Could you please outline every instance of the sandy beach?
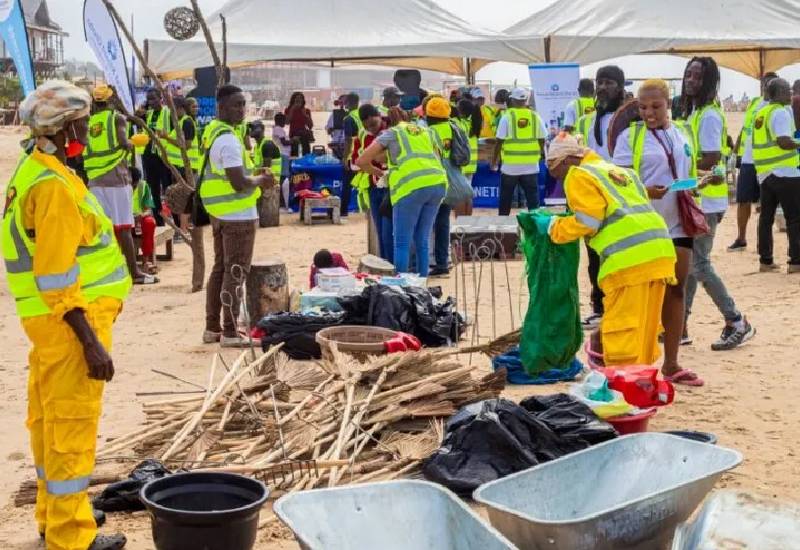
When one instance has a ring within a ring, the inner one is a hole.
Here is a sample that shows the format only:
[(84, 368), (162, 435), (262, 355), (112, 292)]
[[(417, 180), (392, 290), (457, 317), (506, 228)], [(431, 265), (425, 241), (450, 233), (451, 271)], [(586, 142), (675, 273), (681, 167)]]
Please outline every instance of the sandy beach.
[[(742, 348), (729, 352), (711, 352), (710, 347), (723, 327), (722, 318), (705, 293), (699, 290), (689, 328), (695, 343), (681, 349), (681, 363), (706, 379), (705, 388), (678, 387), (675, 404), (660, 411), (650, 424), (652, 430), (685, 429), (715, 432), (721, 445), (737, 449), (745, 455), (744, 463), (721, 481), (720, 486), (740, 488), (778, 499), (800, 500), (800, 464), (796, 456), (800, 435), (795, 423), (798, 419), (795, 365), (797, 340), (792, 319), (800, 307), (800, 275), (759, 274), (755, 250), (755, 218), (749, 229), (750, 247), (743, 253), (729, 254), (724, 249), (735, 237), (735, 205), (720, 227), (712, 260), (742, 311), (757, 329), (757, 336)], [(117, 374), (107, 386), (98, 444), (135, 429), (142, 420), (141, 403), (149, 399), (136, 393), (190, 389), (151, 370), (158, 368), (205, 387), (215, 346), (202, 346), (205, 293), (190, 293), (191, 258), (188, 247), (177, 244), (175, 261), (161, 263), (160, 285), (134, 288), (115, 329), (113, 355)], [(15, 508), (9, 498), (22, 481), (35, 478), (25, 426), (28, 341), (24, 337), (4, 281), (0, 281), (0, 326), (4, 342), (0, 365), (0, 433), (2, 437), (0, 464), (0, 548), (24, 550), (43, 548), (36, 531), (32, 507)], [(362, 214), (352, 215), (345, 225), (301, 226), (297, 215), (282, 215), (281, 227), (258, 230), (255, 259), (280, 258), (288, 267), (292, 288), (306, 288), (312, 255), (322, 247), (341, 252), (353, 268), (366, 250), (366, 220)], [(125, 530), (131, 550), (152, 550), (149, 521), (144, 513), (112, 515), (104, 531)], [(8, 182), (17, 158), (17, 143), (23, 136), (19, 129), (0, 128), (0, 182)], [(497, 263), (497, 334), (508, 332), (511, 326), (503, 263)], [(514, 319), (519, 324), (518, 300), (524, 281), (524, 261), (509, 261)], [(509, 388), (505, 394), (514, 399), (566, 390), (566, 385)], [(491, 301), (487, 284), (482, 295), (480, 311), (483, 342), (491, 337)], [(297, 548), (293, 541), (272, 540), (263, 531), (257, 549)], [(785, 263), (786, 236), (776, 235), (776, 262)], [(588, 309), (588, 282), (583, 264), (580, 270), (583, 311)], [(454, 294), (453, 276), (431, 282), (443, 286), (446, 293)], [(212, 257), (210, 233), (207, 229), (205, 244), (209, 264)], [(473, 362), (477, 369), (489, 370), (488, 360), (481, 358)], [(133, 467), (101, 464), (98, 469)]]

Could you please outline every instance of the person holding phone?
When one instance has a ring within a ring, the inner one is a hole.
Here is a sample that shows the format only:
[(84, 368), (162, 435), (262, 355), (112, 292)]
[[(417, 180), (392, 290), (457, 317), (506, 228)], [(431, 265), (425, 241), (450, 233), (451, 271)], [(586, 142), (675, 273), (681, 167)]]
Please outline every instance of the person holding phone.
[(687, 236), (682, 226), (677, 194), (669, 189), (674, 182), (690, 178), (693, 166), (693, 149), (679, 128), (670, 121), (669, 111), (670, 107), (669, 89), (665, 80), (646, 80), (638, 90), (639, 115), (641, 119), (619, 134), (613, 154), (613, 163), (619, 166), (632, 168), (645, 185), (653, 207), (664, 219), (674, 246), (677, 258), (675, 269), (677, 284), (668, 286), (666, 290), (662, 310), (662, 322), (664, 329), (664, 360), (662, 371), (666, 379), (676, 383), (700, 387), (704, 382), (697, 374), (680, 366), (678, 359), (678, 353), (683, 333), (685, 311), (684, 306), (686, 282), (692, 262), (693, 239)]

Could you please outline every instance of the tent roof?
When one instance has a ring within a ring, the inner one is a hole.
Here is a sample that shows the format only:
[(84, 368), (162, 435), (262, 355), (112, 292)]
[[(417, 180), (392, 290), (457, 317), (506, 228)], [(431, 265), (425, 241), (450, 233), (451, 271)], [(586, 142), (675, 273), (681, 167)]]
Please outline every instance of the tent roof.
[[(409, 66), (459, 74), (463, 72), (462, 59), (468, 57), (487, 60), (504, 59), (524, 60), (513, 49), (503, 42), (501, 35), (466, 22), (429, 0), (394, 0), (390, 2), (377, 2), (373, 0), (276, 0), (266, 3), (259, 0), (229, 0), (221, 9), (207, 18), (215, 42), (222, 39), (221, 13), (227, 19), (228, 61), (231, 66), (252, 62), (275, 60), (345, 60), (378, 62), (400, 66)], [(157, 73), (174, 74), (213, 64), (208, 49), (203, 41), (195, 39), (190, 41), (148, 40), (148, 61)]]
[(634, 53), (661, 53), (685, 56), (712, 55), (718, 64), (758, 78), (761, 74), (800, 61), (800, 30), (797, 25), (800, 2), (795, 0), (659, 0), (560, 0), (505, 30), (505, 34), (515, 36), (518, 42), (544, 36), (540, 52), (550, 61), (570, 61), (586, 64)]

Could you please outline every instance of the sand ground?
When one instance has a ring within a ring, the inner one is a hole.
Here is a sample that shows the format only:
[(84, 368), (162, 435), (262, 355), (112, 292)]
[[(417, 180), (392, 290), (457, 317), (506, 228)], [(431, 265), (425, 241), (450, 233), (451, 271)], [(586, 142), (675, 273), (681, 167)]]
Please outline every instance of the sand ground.
[[(721, 482), (720, 486), (741, 488), (775, 498), (800, 501), (800, 466), (796, 454), (800, 445), (795, 368), (798, 340), (793, 319), (800, 305), (800, 275), (758, 274), (757, 258), (752, 246), (745, 253), (729, 254), (724, 251), (735, 235), (735, 205), (720, 227), (713, 261), (738, 305), (758, 330), (756, 338), (738, 351), (715, 353), (709, 347), (722, 329), (722, 318), (704, 292), (699, 291), (690, 327), (695, 344), (681, 349), (682, 364), (699, 372), (708, 384), (703, 388), (679, 388), (674, 405), (661, 410), (651, 423), (652, 429), (693, 429), (717, 433), (721, 445), (738, 449), (746, 456), (743, 464)], [(149, 287), (135, 287), (116, 326), (113, 356), (118, 374), (107, 387), (98, 443), (132, 430), (143, 420), (140, 403), (153, 398), (137, 396), (137, 392), (190, 389), (150, 370), (164, 370), (201, 385), (206, 385), (211, 356), (217, 348), (199, 344), (204, 324), (204, 293), (190, 294), (191, 261), (188, 247), (178, 244), (175, 261), (161, 264), (161, 284)], [(26, 411), (27, 343), (14, 312), (4, 281), (0, 285), (0, 327), (4, 343), (0, 361), (0, 493), (0, 548), (22, 550), (43, 548), (37, 537), (30, 506), (17, 510), (9, 500), (21, 481), (35, 478), (24, 421)], [(341, 252), (353, 267), (366, 249), (366, 224), (363, 215), (353, 215), (344, 226), (301, 226), (296, 215), (283, 215), (281, 227), (258, 230), (255, 258), (281, 258), (289, 268), (291, 286), (302, 289), (307, 283), (308, 266), (315, 251), (324, 246)], [(496, 306), (493, 310), (488, 275), (491, 266), (485, 266), (480, 311), (483, 341), (491, 336), (492, 311), (496, 311), (497, 335), (510, 330), (508, 294), (503, 263), (496, 263)], [(142, 513), (112, 517), (106, 530), (125, 529), (131, 550), (152, 550), (148, 518)], [(0, 182), (8, 181), (17, 156), (14, 147), (21, 136), (13, 129), (0, 129)], [(508, 262), (515, 323), (520, 323), (517, 308), (524, 271), (522, 260)], [(505, 392), (513, 398), (565, 390), (565, 385), (538, 387), (514, 387)], [(269, 540), (262, 532), (257, 549), (297, 548), (294, 542)], [(582, 304), (588, 308), (588, 284), (583, 267), (580, 271)], [(785, 235), (776, 236), (777, 262), (785, 261)], [(438, 280), (450, 294), (454, 293), (454, 277)], [(488, 369), (487, 361), (475, 358), (476, 369)], [(207, 258), (211, 259), (210, 234), (206, 235)], [(754, 223), (748, 236), (755, 243)]]

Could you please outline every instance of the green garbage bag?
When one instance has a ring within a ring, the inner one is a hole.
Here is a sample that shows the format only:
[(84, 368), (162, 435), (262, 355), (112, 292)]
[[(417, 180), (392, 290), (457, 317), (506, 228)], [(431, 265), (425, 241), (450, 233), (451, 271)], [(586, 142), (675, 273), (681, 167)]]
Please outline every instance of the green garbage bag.
[(517, 217), (522, 233), (522, 247), (526, 262), (527, 279), (530, 298), (527, 313), (523, 322), (520, 346), (521, 361), (528, 374), (535, 375), (548, 370), (568, 368), (584, 340), (580, 319), (577, 275), (580, 253), (578, 241), (566, 244), (555, 244), (545, 235), (540, 235), (537, 231), (534, 219), (534, 212), (520, 212)]

